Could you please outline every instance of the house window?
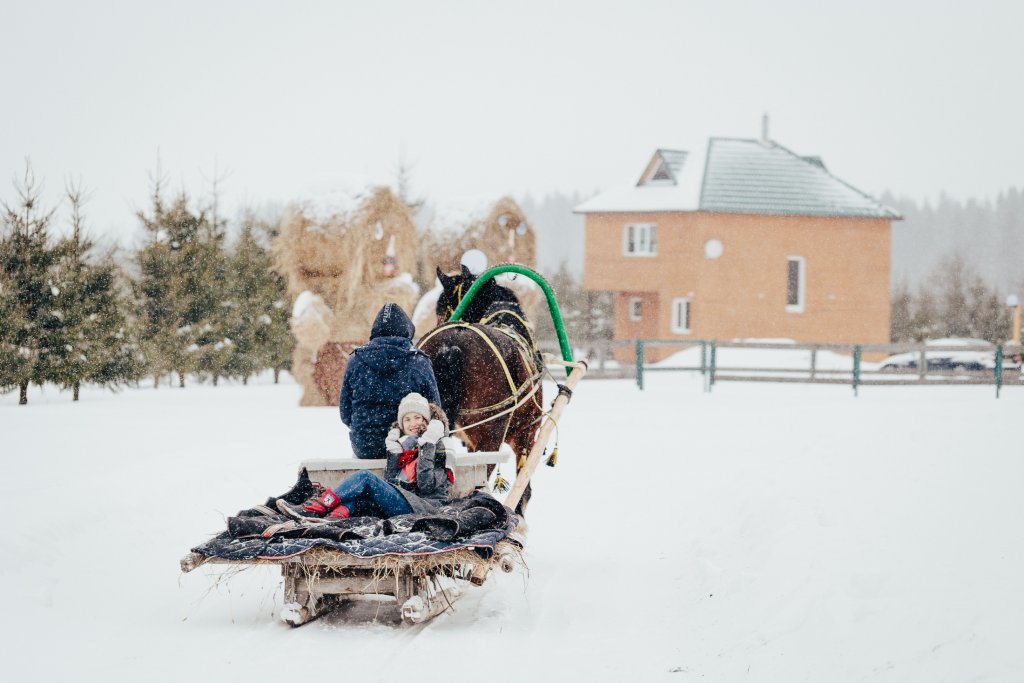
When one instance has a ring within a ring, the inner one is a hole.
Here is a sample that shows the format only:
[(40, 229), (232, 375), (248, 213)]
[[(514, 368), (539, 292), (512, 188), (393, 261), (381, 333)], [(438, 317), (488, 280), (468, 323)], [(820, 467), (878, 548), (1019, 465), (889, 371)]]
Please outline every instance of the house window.
[(789, 312), (795, 312), (799, 313), (804, 311), (805, 303), (805, 258), (798, 256), (791, 256), (787, 258), (787, 289), (786, 310)]
[(691, 329), (690, 325), (691, 307), (689, 298), (675, 298), (672, 303), (671, 324), (671, 329), (673, 333), (690, 333)]
[(653, 256), (657, 254), (656, 233), (656, 225), (652, 223), (637, 223), (624, 225), (624, 254), (632, 256)]
[(631, 321), (640, 321), (642, 318), (642, 299), (635, 297), (629, 299), (629, 317)]

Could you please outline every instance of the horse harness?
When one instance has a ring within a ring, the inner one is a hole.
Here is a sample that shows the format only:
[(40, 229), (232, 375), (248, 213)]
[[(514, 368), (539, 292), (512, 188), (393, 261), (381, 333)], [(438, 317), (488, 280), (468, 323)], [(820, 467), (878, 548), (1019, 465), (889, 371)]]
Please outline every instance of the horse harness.
[[(490, 328), (510, 338), (515, 344), (525, 367), (535, 369), (534, 373), (521, 384), (517, 386), (505, 360), (495, 344), (482, 330), (470, 323), (453, 322), (437, 327), (422, 338), (419, 343), (420, 347), (436, 334), (443, 329), (462, 328), (471, 330), (483, 340), (498, 361), (510, 389), (510, 395), (498, 402), (487, 406), (461, 410), (464, 415), (476, 415), (496, 410), (501, 412), (468, 425), (464, 425), (460, 429), (465, 430), (496, 419), (504, 414), (508, 414), (502, 437), (502, 442), (506, 438), (515, 410), (535, 395), (540, 386), (539, 380), (543, 374), (536, 370), (536, 365), (526, 341), (518, 334), (513, 331), (493, 324)], [(513, 311), (499, 311), (498, 313), (506, 312), (516, 315)], [(520, 400), (520, 395), (528, 394)]]
[[(463, 282), (460, 281), (456, 286), (454, 291), (456, 307), (461, 303), (463, 296)], [(455, 308), (447, 304), (445, 318), (449, 320), (454, 313)]]

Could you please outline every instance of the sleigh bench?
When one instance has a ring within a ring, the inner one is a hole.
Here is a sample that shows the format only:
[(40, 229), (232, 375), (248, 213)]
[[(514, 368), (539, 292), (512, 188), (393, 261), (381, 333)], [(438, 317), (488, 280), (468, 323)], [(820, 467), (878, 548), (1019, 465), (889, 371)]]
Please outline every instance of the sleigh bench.
[[(505, 449), (495, 452), (467, 452), (460, 442), (452, 437), (446, 437), (444, 441), (455, 480), (452, 491), (452, 498), (461, 498), (487, 486), (489, 466), (508, 463), (512, 456), (512, 449)], [(368, 470), (383, 476), (386, 461), (382, 459), (329, 458), (325, 459), (309, 459), (302, 462), (299, 468), (306, 470), (311, 480), (329, 488), (335, 488), (340, 482), (359, 471)]]

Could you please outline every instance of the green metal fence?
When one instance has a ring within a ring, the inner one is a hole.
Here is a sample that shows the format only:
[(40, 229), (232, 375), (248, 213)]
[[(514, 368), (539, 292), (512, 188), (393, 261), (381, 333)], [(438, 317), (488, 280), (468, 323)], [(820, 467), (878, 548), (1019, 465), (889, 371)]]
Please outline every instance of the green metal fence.
[[(819, 384), (845, 384), (852, 387), (855, 397), (862, 386), (909, 385), (994, 385), (997, 399), (1004, 385), (1024, 385), (1020, 360), (1024, 355), (1024, 346), (998, 345), (994, 348), (979, 346), (928, 346), (921, 344), (796, 344), (772, 342), (725, 342), (713, 340), (676, 340), (636, 339), (635, 344), (635, 375), (638, 388), (644, 390), (646, 374), (653, 372), (700, 372), (704, 379), (703, 386), (708, 393), (721, 381), (812, 383)], [(722, 367), (719, 357), (719, 349), (803, 350), (809, 352), (809, 364), (805, 367)], [(936, 354), (966, 351), (993, 353), (994, 364), (991, 369), (973, 370), (936, 368), (930, 365)], [(653, 365), (647, 362), (649, 349), (656, 347), (692, 348), (697, 346), (701, 349), (699, 365)], [(865, 369), (863, 357), (866, 352), (876, 356), (902, 353), (919, 354), (912, 367), (887, 369)], [(818, 366), (818, 354), (824, 350), (852, 357), (851, 369), (822, 368)], [(1009, 368), (1003, 366), (1008, 357), (1019, 359)]]

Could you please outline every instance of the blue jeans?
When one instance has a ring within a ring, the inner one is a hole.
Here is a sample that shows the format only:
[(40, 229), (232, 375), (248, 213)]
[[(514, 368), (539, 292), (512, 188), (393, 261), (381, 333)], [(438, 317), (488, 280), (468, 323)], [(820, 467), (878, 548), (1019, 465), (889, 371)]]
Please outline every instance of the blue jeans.
[(339, 499), (341, 505), (345, 506), (353, 517), (368, 515), (384, 518), (411, 513), (412, 509), (400, 491), (377, 475), (366, 470), (361, 470), (341, 482), (334, 490)]

